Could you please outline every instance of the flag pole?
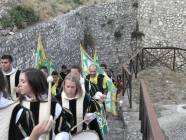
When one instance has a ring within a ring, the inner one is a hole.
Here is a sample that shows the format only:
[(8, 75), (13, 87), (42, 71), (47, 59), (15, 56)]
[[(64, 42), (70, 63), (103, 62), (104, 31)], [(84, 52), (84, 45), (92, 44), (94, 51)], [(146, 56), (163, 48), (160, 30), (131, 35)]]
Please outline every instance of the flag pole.
[[(49, 77), (48, 75), (47, 81), (49, 86), (48, 87), (48, 115), (47, 113), (48, 116), (47, 117), (49, 121), (51, 114), (51, 98), (52, 100), (51, 93), (51, 87), (53, 79), (51, 75)], [(50, 140), (50, 134), (49, 132), (46, 136), (46, 140)]]

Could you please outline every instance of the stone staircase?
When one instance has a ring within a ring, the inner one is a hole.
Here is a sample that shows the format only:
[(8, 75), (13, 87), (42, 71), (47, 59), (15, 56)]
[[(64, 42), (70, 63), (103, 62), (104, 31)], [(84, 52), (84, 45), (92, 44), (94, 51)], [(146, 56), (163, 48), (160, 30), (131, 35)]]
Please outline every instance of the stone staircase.
[(132, 106), (133, 104), (132, 108), (129, 108), (128, 98), (127, 95), (125, 95), (122, 100), (123, 102), (121, 107), (120, 107), (122, 112), (122, 116), (124, 123), (124, 140), (142, 140), (142, 135), (140, 131), (141, 126), (141, 122), (139, 120), (139, 104), (134, 101), (132, 101)]

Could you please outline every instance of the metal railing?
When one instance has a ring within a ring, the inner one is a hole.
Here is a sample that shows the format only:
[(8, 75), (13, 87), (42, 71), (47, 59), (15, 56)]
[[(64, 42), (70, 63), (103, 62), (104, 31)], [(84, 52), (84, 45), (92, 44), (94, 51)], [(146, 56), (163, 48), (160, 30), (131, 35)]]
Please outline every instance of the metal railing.
[(127, 93), (130, 107), (132, 107), (132, 78), (134, 74), (136, 79), (137, 77), (138, 72), (148, 67), (158, 65), (162, 65), (167, 67), (175, 71), (177, 70), (182, 71), (186, 70), (186, 49), (177, 48), (173, 47), (158, 47), (154, 48), (143, 48), (141, 49), (128, 60), (127, 63), (122, 66), (122, 79), (124, 84), (123, 91), (123, 96), (126, 92)]
[(153, 104), (152, 104), (148, 93), (147, 88), (143, 80), (141, 80), (140, 83), (140, 99), (139, 118), (141, 121), (141, 131), (143, 135), (143, 140), (165, 140), (165, 137), (161, 130), (161, 129), (158, 122), (156, 114), (154, 110)]
[[(139, 50), (136, 54), (131, 57), (127, 63), (122, 66), (122, 77), (124, 85), (123, 90), (123, 95), (127, 92), (130, 108), (132, 108), (132, 78), (134, 74), (136, 79), (137, 77), (138, 72), (148, 67), (158, 65), (162, 65), (167, 67), (174, 71), (178, 70), (179, 71), (185, 71), (186, 69), (186, 49), (177, 48), (169, 47), (162, 47), (158, 48), (143, 48)], [(143, 135), (143, 140), (165, 140), (165, 137), (162, 132), (158, 123), (157, 117), (150, 99), (149, 95), (148, 95), (146, 86), (143, 81), (141, 81), (140, 88), (140, 103), (139, 114), (139, 118), (141, 121), (141, 131)]]
[(161, 47), (157, 48), (143, 48), (142, 53), (144, 57), (143, 58), (143, 68), (150, 67), (148, 66), (153, 66), (159, 64), (157, 65), (162, 65), (167, 67), (174, 71), (182, 71), (186, 70), (186, 49), (171, 47)]
[(127, 67), (127, 65), (123, 65), (122, 73), (123, 85), (124, 85), (123, 88), (122, 93), (123, 91), (122, 95), (124, 96), (124, 93), (127, 93), (128, 97), (129, 103), (130, 108), (132, 108), (132, 82), (131, 84), (132, 80), (132, 76)]

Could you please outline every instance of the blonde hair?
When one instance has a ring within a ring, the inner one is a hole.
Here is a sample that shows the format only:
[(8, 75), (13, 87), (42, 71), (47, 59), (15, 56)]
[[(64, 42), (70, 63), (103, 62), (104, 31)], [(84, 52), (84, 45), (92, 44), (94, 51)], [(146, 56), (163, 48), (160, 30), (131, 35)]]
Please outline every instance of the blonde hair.
[(63, 85), (65, 91), (65, 81), (68, 80), (74, 82), (75, 82), (76, 88), (76, 96), (77, 94), (81, 97), (83, 93), (83, 90), (80, 83), (79, 79), (75, 76), (71, 74), (69, 74), (65, 77)]

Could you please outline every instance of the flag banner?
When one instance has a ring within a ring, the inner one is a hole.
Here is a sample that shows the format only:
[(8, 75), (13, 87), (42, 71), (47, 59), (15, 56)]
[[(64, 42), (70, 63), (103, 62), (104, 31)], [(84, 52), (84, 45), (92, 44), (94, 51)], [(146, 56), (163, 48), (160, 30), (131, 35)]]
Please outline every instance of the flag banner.
[(98, 122), (100, 130), (102, 134), (102, 136), (104, 136), (108, 134), (109, 130), (108, 123), (106, 119), (106, 115), (105, 111), (103, 107), (102, 106), (98, 112), (96, 112), (97, 123)]
[(94, 62), (94, 61), (83, 48), (84, 47), (80, 46), (81, 60), (82, 73), (85, 78), (87, 74), (88, 76), (89, 71), (89, 67), (91, 64), (95, 64), (97, 68), (97, 73), (100, 74), (104, 75), (105, 78), (107, 82), (108, 90), (107, 97), (105, 101), (106, 109), (108, 112), (112, 112), (113, 115), (117, 115), (116, 102), (117, 102), (116, 99), (116, 92), (117, 90), (114, 84), (113, 83), (111, 78), (107, 76), (107, 75), (104, 71), (99, 65), (99, 64)]
[(35, 55), (35, 66), (36, 68), (40, 68), (42, 66), (46, 66), (49, 72), (50, 75), (51, 73), (54, 69), (53, 68), (53, 63), (52, 65), (51, 61), (48, 60), (43, 46), (42, 41), (41, 35), (39, 35), (38, 39), (36, 52)]
[(98, 63), (98, 59), (97, 52), (96, 48), (94, 48), (94, 54), (93, 55), (94, 63)]

